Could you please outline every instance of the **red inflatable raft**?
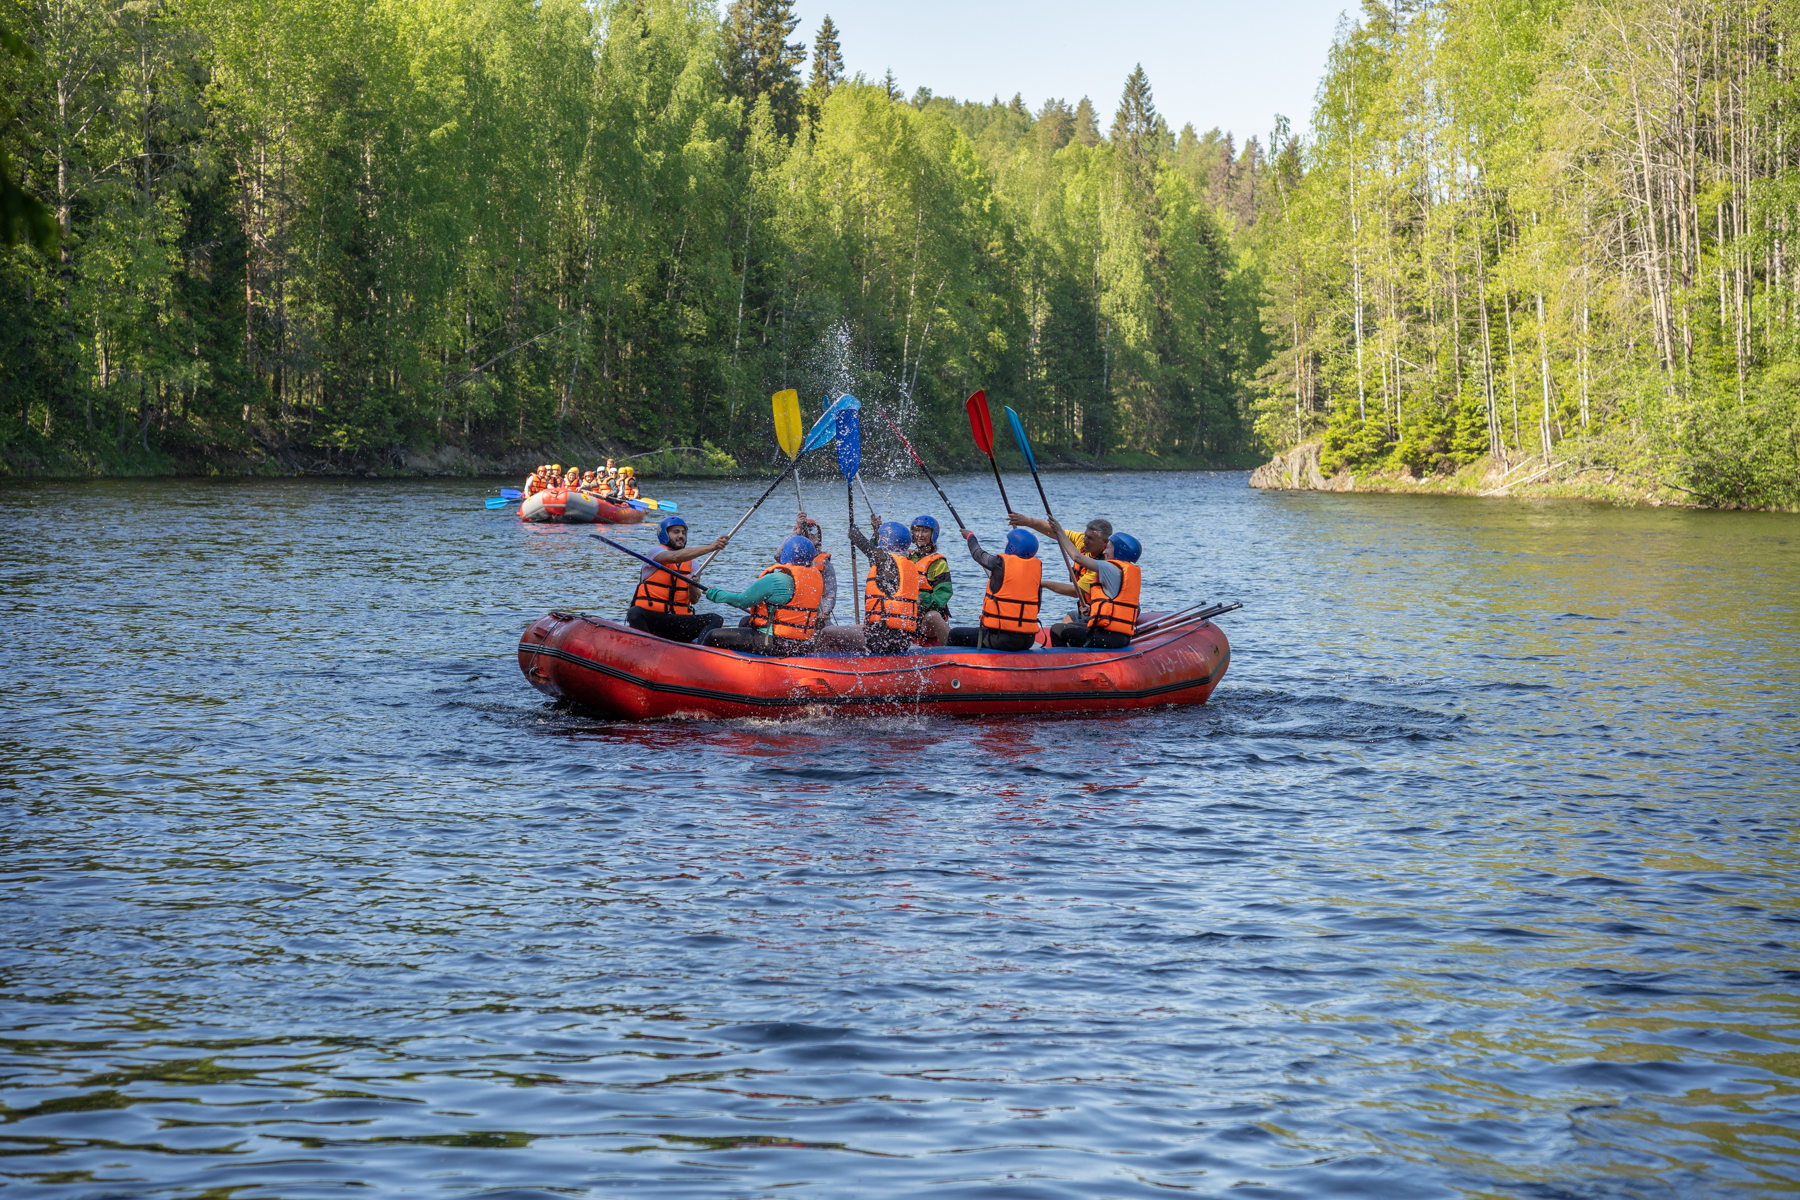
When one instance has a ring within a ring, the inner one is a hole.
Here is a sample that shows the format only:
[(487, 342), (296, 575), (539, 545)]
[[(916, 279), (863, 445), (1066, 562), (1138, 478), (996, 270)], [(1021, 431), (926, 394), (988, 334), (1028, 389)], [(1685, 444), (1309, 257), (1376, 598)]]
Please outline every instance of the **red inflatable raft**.
[(611, 503), (586, 492), (565, 488), (553, 488), (533, 494), (522, 501), (519, 512), (521, 519), (529, 522), (629, 524), (641, 523), (644, 519), (644, 510)]
[(614, 621), (581, 614), (554, 612), (532, 624), (518, 644), (518, 664), (528, 680), (543, 693), (606, 716), (625, 719), (799, 716), (822, 707), (869, 712), (919, 707), (954, 715), (1109, 711), (1205, 703), (1227, 669), (1231, 653), (1225, 633), (1210, 621), (1153, 633), (1121, 650), (1052, 649), (1006, 652), (957, 648), (921, 648), (901, 657), (832, 654), (780, 659), (665, 641)]

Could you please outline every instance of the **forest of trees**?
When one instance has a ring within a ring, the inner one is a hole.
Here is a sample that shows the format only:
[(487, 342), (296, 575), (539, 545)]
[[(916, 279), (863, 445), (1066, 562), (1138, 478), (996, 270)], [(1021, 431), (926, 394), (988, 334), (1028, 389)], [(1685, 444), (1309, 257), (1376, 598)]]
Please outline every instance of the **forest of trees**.
[(1446, 470), (1493, 455), (1523, 478), (1540, 468), (1588, 466), (1721, 504), (1800, 504), (1800, 286), (1786, 235), (1800, 229), (1800, 120), (1790, 34), (1800, 33), (1796, 0), (1453, 0), (1440, 4), (1370, 3), (1340, 30), (1319, 92), (1308, 145), (1272, 172), (1263, 217), (1244, 246), (1267, 289), (1266, 325), (1278, 345), (1259, 379), (1257, 430), (1274, 447), (1322, 437), (1321, 466), (1330, 469)]
[(799, 386), (809, 406), (839, 386), (901, 407), (939, 452), (962, 453), (959, 401), (977, 386), (1018, 409), (1044, 445), (1221, 459), (1321, 439), (1326, 470), (1443, 472), (1493, 457), (1502, 469), (1593, 467), (1718, 503), (1800, 504), (1800, 281), (1786, 237), (1800, 222), (1800, 131), (1788, 35), (1800, 30), (1800, 0), (1371, 0), (1340, 23), (1305, 139), (1278, 117), (1264, 139), (1170, 129), (1140, 68), (1107, 113), (1090, 99), (969, 102), (847, 73), (839, 29), (827, 18), (808, 48), (787, 1), (608, 0), (0, 0), (0, 224), (12, 245), (0, 258), (0, 448), (8, 462), (110, 470), (261, 458), (289, 469), (398, 462), (402, 450), (452, 445), (486, 456), (580, 439), (633, 447), (707, 444), (769, 456), (768, 393)]
[(15, 466), (63, 462), (98, 471), (257, 458), (291, 470), (399, 463), (402, 451), (448, 444), (488, 456), (580, 438), (633, 447), (712, 444), (770, 454), (768, 393), (794, 385), (812, 406), (833, 386), (902, 406), (927, 440), (962, 450), (960, 401), (978, 386), (1019, 410), (1044, 445), (1218, 457), (1255, 450), (1253, 385), (1271, 346), (1262, 327), (1263, 288), (1233, 240), (1256, 216), (1263, 165), (1255, 147), (1168, 129), (1142, 71), (1133, 72), (1109, 121), (1088, 101), (965, 103), (846, 73), (837, 29), (827, 20), (812, 48), (795, 41), (791, 0), (735, 0), (723, 17), (705, 0), (131, 0), (0, 0), (0, 18), (23, 52), (0, 58), (6, 168), (47, 205), (61, 239), (0, 254), (0, 446)]

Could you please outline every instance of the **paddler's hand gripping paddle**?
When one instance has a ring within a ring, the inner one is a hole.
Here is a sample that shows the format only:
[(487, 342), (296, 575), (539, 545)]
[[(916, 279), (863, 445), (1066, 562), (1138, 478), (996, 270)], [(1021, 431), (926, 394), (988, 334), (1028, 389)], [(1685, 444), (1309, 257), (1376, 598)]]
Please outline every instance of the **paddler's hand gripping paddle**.
[[(1035, 465), (1035, 458), (1019, 417), (1009, 405), (1004, 410), (1014, 437), (1028, 464), (1052, 529), (1052, 534), (1059, 548), (1072, 582), (1078, 578), (1074, 565), (1063, 542), (1061, 528), (1050, 509), (1045, 491)], [(1086, 616), (1087, 603), (1078, 596), (1077, 601), (1078, 610)]]

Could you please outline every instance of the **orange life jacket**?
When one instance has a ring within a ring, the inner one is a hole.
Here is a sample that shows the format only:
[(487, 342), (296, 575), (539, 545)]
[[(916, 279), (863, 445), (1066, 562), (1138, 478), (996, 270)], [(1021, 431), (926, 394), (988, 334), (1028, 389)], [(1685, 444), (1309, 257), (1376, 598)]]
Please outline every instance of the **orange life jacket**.
[(995, 631), (1035, 635), (1040, 628), (1038, 614), (1041, 601), (1042, 563), (1041, 559), (1006, 556), (1004, 578), (1000, 592), (994, 592), (991, 573), (983, 601), (981, 623), (984, 628)]
[(917, 631), (919, 602), (918, 566), (903, 554), (889, 551), (898, 571), (898, 583), (892, 597), (882, 592), (877, 582), (877, 564), (872, 562), (866, 578), (864, 609), (864, 625), (871, 627), (885, 627), (909, 634)]
[[(662, 569), (646, 567), (641, 570), (641, 578), (631, 604), (652, 612), (676, 615), (692, 615), (694, 611), (692, 603), (693, 589), (691, 584), (679, 583)], [(686, 576), (692, 571), (692, 560), (663, 565)]]
[(1088, 589), (1085, 596), (1089, 617), (1088, 629), (1133, 635), (1138, 618), (1141, 587), (1141, 570), (1136, 563), (1115, 561), (1115, 565), (1121, 569), (1123, 580), (1117, 597), (1108, 599), (1097, 577)]
[(945, 561), (945, 556), (935, 550), (926, 554), (915, 562), (918, 573), (918, 595), (920, 612), (925, 611), (925, 600), (934, 590), (934, 586), (930, 581), (927, 573), (929, 568), (934, 562)]
[(778, 571), (788, 574), (794, 583), (794, 595), (790, 600), (772, 608), (767, 600), (750, 611), (755, 625), (776, 637), (798, 642), (811, 641), (820, 626), (819, 612), (823, 593), (822, 574), (816, 567), (797, 564), (774, 564), (764, 570), (759, 577)]

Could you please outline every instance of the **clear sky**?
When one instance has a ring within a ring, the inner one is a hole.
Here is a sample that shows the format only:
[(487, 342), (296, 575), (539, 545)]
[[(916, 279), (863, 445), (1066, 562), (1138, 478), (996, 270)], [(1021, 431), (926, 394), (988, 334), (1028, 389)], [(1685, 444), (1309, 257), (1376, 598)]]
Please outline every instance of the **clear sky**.
[(1201, 133), (1215, 125), (1235, 133), (1240, 143), (1250, 133), (1266, 138), (1276, 112), (1288, 116), (1297, 131), (1308, 127), (1315, 91), (1340, 14), (1361, 9), (1354, 0), (1033, 0), (795, 0), (809, 61), (818, 23), (828, 13), (837, 26), (847, 70), (879, 80), (890, 67), (907, 96), (920, 86), (961, 99), (987, 100), (1021, 93), (1034, 113), (1048, 96), (1075, 102), (1084, 94), (1092, 99), (1106, 129), (1128, 74), (1141, 61), (1150, 79), (1157, 107), (1175, 131), (1190, 120)]

